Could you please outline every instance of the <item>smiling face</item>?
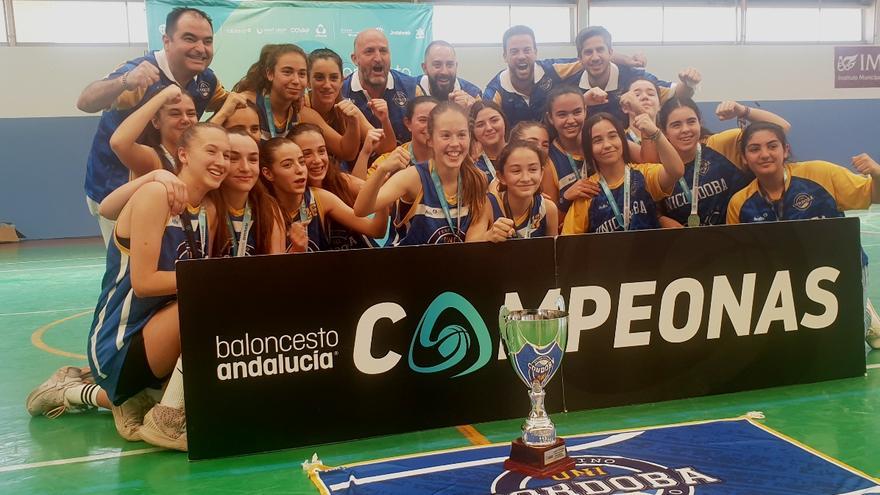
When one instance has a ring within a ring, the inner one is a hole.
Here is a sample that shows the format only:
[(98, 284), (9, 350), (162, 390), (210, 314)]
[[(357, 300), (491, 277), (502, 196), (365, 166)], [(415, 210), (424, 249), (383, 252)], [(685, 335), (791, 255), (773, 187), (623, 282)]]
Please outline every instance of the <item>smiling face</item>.
[(384, 88), (387, 83), (387, 79), (390, 69), (391, 57), (387, 39), (384, 34), (376, 30), (369, 30), (359, 34), (355, 44), (355, 50), (352, 56), (353, 63), (358, 67), (359, 77), (362, 84), (376, 88)]
[(475, 117), (473, 127), (474, 137), (479, 143), (488, 148), (492, 148), (504, 143), (506, 129), (503, 117), (499, 112), (492, 108), (482, 108)]
[(325, 141), (323, 137), (319, 132), (313, 131), (310, 131), (295, 135), (292, 140), (300, 147), (308, 173), (308, 185), (315, 187), (321, 187), (323, 181), (326, 175), (330, 161)]
[(274, 67), (267, 71), (267, 78), (270, 82), (272, 92), (277, 95), (281, 95), (283, 99), (290, 101), (298, 101), (302, 96), (307, 84), (307, 60), (301, 53), (295, 52), (289, 52), (279, 56)]
[(750, 170), (759, 178), (773, 176), (779, 174), (783, 168), (785, 159), (789, 157), (789, 149), (787, 144), (775, 133), (769, 130), (759, 130), (750, 136), (745, 146), (744, 158)]
[(184, 70), (193, 74), (200, 73), (207, 69), (213, 59), (213, 31), (209, 22), (201, 16), (192, 12), (186, 12), (177, 19), (176, 27), (171, 36), (163, 35), (163, 45), (172, 71), (179, 70)]
[(429, 114), (438, 103), (429, 101), (417, 105), (413, 111), (413, 116), (411, 120), (405, 120), (406, 127), (411, 131), (412, 140), (426, 147), (429, 139), (428, 128)]
[(270, 166), (262, 169), (263, 175), (270, 181), (277, 192), (290, 195), (304, 193), (307, 186), (307, 170), (301, 149), (290, 140), (275, 148), (272, 154)]
[(686, 154), (694, 151), (699, 143), (701, 134), (701, 124), (697, 115), (692, 108), (684, 106), (672, 110), (669, 114), (664, 132), (667, 138), (670, 142), (680, 154)]
[(310, 78), (311, 97), (326, 106), (334, 105), (339, 97), (343, 83), (343, 79), (341, 69), (337, 63), (332, 58), (321, 58), (316, 60), (312, 63)]
[(469, 147), (470, 137), (467, 116), (457, 111), (449, 109), (435, 115), (428, 145), (432, 148), (434, 160), (439, 164), (453, 168), (461, 167)]
[(442, 45), (435, 45), (430, 50), (427, 55), (423, 64), (423, 69), (428, 78), (431, 89), (433, 95), (441, 98), (453, 91), (457, 75), (457, 62), (454, 50), (450, 47)]
[(182, 93), (181, 97), (177, 103), (170, 103), (163, 106), (152, 120), (152, 125), (159, 131), (160, 135), (163, 139), (174, 143), (178, 142), (180, 137), (185, 130), (198, 122), (198, 117), (196, 111), (195, 105), (190, 95), (186, 93)]
[(581, 133), (586, 116), (586, 112), (582, 96), (571, 93), (566, 93), (559, 96), (554, 99), (549, 111), (549, 117), (550, 123), (554, 128), (561, 138), (568, 140), (577, 140)]
[(652, 117), (656, 117), (660, 107), (659, 95), (654, 84), (646, 80), (638, 80), (631, 84), (629, 90), (635, 96), (642, 111), (646, 113)]
[(537, 58), (537, 50), (534, 39), (530, 35), (524, 34), (511, 36), (508, 40), (507, 47), (504, 53), (504, 59), (508, 66), (509, 72), (512, 79), (520, 81), (534, 81), (534, 65)]
[(540, 148), (546, 153), (549, 153), (550, 142), (547, 130), (541, 126), (535, 125), (526, 128), (520, 132), (519, 139), (536, 144)]
[(229, 161), (229, 172), (222, 184), (223, 188), (238, 192), (250, 192), (259, 178), (259, 151), (256, 142), (248, 136), (233, 133), (229, 135), (230, 148)]
[(500, 182), (504, 185), (511, 196), (521, 198), (530, 198), (539, 190), (543, 176), (543, 171), (538, 154), (525, 147), (519, 147), (510, 152), (499, 177)]
[(623, 142), (622, 138), (613, 124), (607, 120), (601, 120), (594, 125), (590, 131), (591, 140), (590, 145), (593, 159), (597, 166), (606, 166), (615, 165), (623, 160)]
[(228, 129), (235, 127), (242, 127), (254, 141), (258, 143), (261, 138), (261, 133), (258, 113), (253, 108), (245, 107), (237, 110), (224, 122), (224, 126)]
[(178, 157), (182, 171), (186, 170), (188, 174), (199, 179), (204, 185), (207, 190), (217, 189), (226, 177), (229, 170), (230, 144), (227, 133), (223, 130), (211, 127), (196, 128), (196, 134), (190, 139), (186, 147), (178, 149)]
[(593, 36), (584, 41), (579, 54), (579, 59), (582, 66), (592, 78), (599, 78), (605, 75), (609, 71), (611, 59), (613, 52), (606, 44), (605, 40), (600, 36)]

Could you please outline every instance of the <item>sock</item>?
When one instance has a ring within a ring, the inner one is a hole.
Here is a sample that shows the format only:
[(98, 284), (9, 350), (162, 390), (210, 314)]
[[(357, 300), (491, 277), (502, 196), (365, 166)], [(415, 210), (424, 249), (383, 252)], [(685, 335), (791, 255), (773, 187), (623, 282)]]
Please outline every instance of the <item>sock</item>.
[(184, 390), (182, 364), (181, 358), (178, 358), (175, 368), (164, 392), (160, 404), (166, 406), (179, 409), (184, 409)]
[(71, 405), (85, 405), (98, 407), (97, 398), (100, 388), (97, 384), (83, 384), (68, 388), (64, 392), (64, 399)]

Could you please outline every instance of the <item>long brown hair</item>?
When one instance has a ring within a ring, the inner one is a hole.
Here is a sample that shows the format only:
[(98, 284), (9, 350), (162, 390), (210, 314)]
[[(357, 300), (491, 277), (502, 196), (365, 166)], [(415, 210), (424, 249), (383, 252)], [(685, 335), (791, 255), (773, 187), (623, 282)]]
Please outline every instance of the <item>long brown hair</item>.
[(259, 144), (260, 173), (260, 180), (271, 195), (277, 197), (273, 184), (265, 176), (262, 172), (263, 168), (271, 169), (277, 150), (282, 146), (291, 142), (287, 137), (274, 137)]
[(598, 173), (599, 171), (592, 152), (592, 128), (601, 121), (609, 121), (615, 129), (622, 144), (622, 159), (627, 164), (632, 163), (632, 160), (627, 143), (625, 131), (621, 122), (611, 114), (602, 112), (588, 118), (584, 123), (582, 130), (582, 144), (583, 154), (585, 162), (588, 166), (588, 174)]
[[(279, 205), (269, 193), (266, 187), (260, 179), (255, 184), (248, 194), (248, 203), (252, 209), (255, 254), (270, 254), (271, 248), (272, 235), (276, 224), (284, 229), (285, 223), (284, 216)], [(227, 229), (226, 221), (218, 221), (218, 227), (212, 243), (215, 255), (223, 256), (229, 251), (231, 244), (231, 234)], [(219, 189), (210, 192), (211, 198), (216, 206), (219, 218), (228, 213), (228, 205)], [(250, 138), (246, 131), (235, 129), (237, 130), (228, 130), (229, 134), (237, 134)], [(258, 169), (258, 177), (261, 175)]]
[[(336, 158), (330, 155), (328, 150), (328, 165), (326, 174), (321, 184), (320, 188), (329, 191), (341, 199), (349, 206), (353, 207), (356, 197), (351, 191)], [(320, 127), (314, 124), (308, 123), (300, 123), (293, 127), (287, 137), (296, 144), (297, 137), (310, 132), (316, 133), (324, 139), (322, 131)]]
[(271, 87), (271, 83), (268, 78), (267, 73), (274, 70), (279, 58), (284, 55), (290, 53), (296, 53), (301, 55), (306, 62), (308, 71), (308, 56), (303, 49), (294, 44), (272, 44), (263, 46), (258, 61), (251, 65), (246, 74), (240, 81), (233, 86), (233, 91), (237, 92), (252, 91), (258, 94), (266, 91)]
[[(487, 191), (487, 182), (485, 174), (476, 167), (467, 150), (462, 150), (465, 157), (460, 170), (462, 181), (462, 198), (456, 198), (459, 207), (467, 205), (472, 221), (480, 216), (481, 210), (485, 203)], [(430, 112), (428, 123), (428, 134), (433, 135), (436, 119), (441, 115), (448, 112), (454, 112), (462, 116), (468, 122), (468, 115), (462, 107), (449, 101), (442, 101)]]

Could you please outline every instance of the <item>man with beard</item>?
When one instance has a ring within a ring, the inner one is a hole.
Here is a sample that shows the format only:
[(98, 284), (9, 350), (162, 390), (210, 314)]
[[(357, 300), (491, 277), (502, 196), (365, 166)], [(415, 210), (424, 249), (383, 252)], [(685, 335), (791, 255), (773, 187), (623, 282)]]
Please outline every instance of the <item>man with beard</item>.
[(418, 80), (417, 95), (431, 96), (440, 100), (447, 100), (454, 101), (466, 109), (470, 107), (476, 99), (481, 97), (481, 91), (479, 87), (463, 79), (457, 77), (457, 70), (458, 64), (454, 47), (448, 42), (441, 40), (435, 40), (428, 45), (422, 67), (424, 73)]
[(601, 112), (606, 112), (613, 115), (626, 125), (628, 118), (620, 104), (620, 99), (634, 80), (642, 78), (652, 82), (660, 89), (659, 99), (661, 105), (673, 96), (681, 98), (692, 98), (694, 89), (701, 82), (701, 75), (696, 69), (688, 68), (679, 73), (680, 83), (671, 83), (660, 79), (641, 68), (615, 64), (611, 35), (603, 26), (592, 26), (581, 30), (576, 37), (576, 44), (581, 69), (567, 78), (563, 83), (578, 86), (584, 94), (586, 104), (591, 115)]
[(358, 33), (354, 41), (354, 51), (350, 58), (357, 68), (344, 82), (341, 93), (343, 98), (351, 99), (367, 118), (374, 128), (381, 129), (383, 119), (390, 119), (398, 145), (411, 140), (410, 133), (403, 123), (407, 102), (416, 97), (416, 79), (401, 72), (391, 69), (391, 55), (387, 38), (379, 29), (368, 29)]
[(84, 112), (94, 113), (103, 110), (88, 158), (85, 188), (90, 212), (97, 218), (106, 245), (111, 236), (114, 222), (98, 215), (98, 204), (111, 192), (128, 181), (130, 174), (143, 175), (150, 170), (128, 170), (109, 146), (110, 138), (122, 121), (167, 85), (176, 84), (192, 96), (199, 117), (207, 110), (218, 110), (228, 94), (209, 66), (213, 57), (213, 30), (210, 17), (202, 11), (191, 8), (175, 8), (167, 16), (162, 50), (151, 52), (144, 56), (127, 62), (104, 78), (88, 85), (82, 92), (76, 106)]

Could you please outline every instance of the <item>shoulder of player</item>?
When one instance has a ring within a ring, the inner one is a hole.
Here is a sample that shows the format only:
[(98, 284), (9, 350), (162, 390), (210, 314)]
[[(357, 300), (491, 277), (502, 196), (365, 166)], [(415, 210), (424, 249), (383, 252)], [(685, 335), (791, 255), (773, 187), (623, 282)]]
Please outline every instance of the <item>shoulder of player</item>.
[(141, 206), (162, 211), (167, 214), (169, 209), (168, 204), (168, 199), (167, 191), (164, 185), (158, 182), (148, 182), (137, 189), (137, 191), (131, 196), (130, 202), (132, 206)]

